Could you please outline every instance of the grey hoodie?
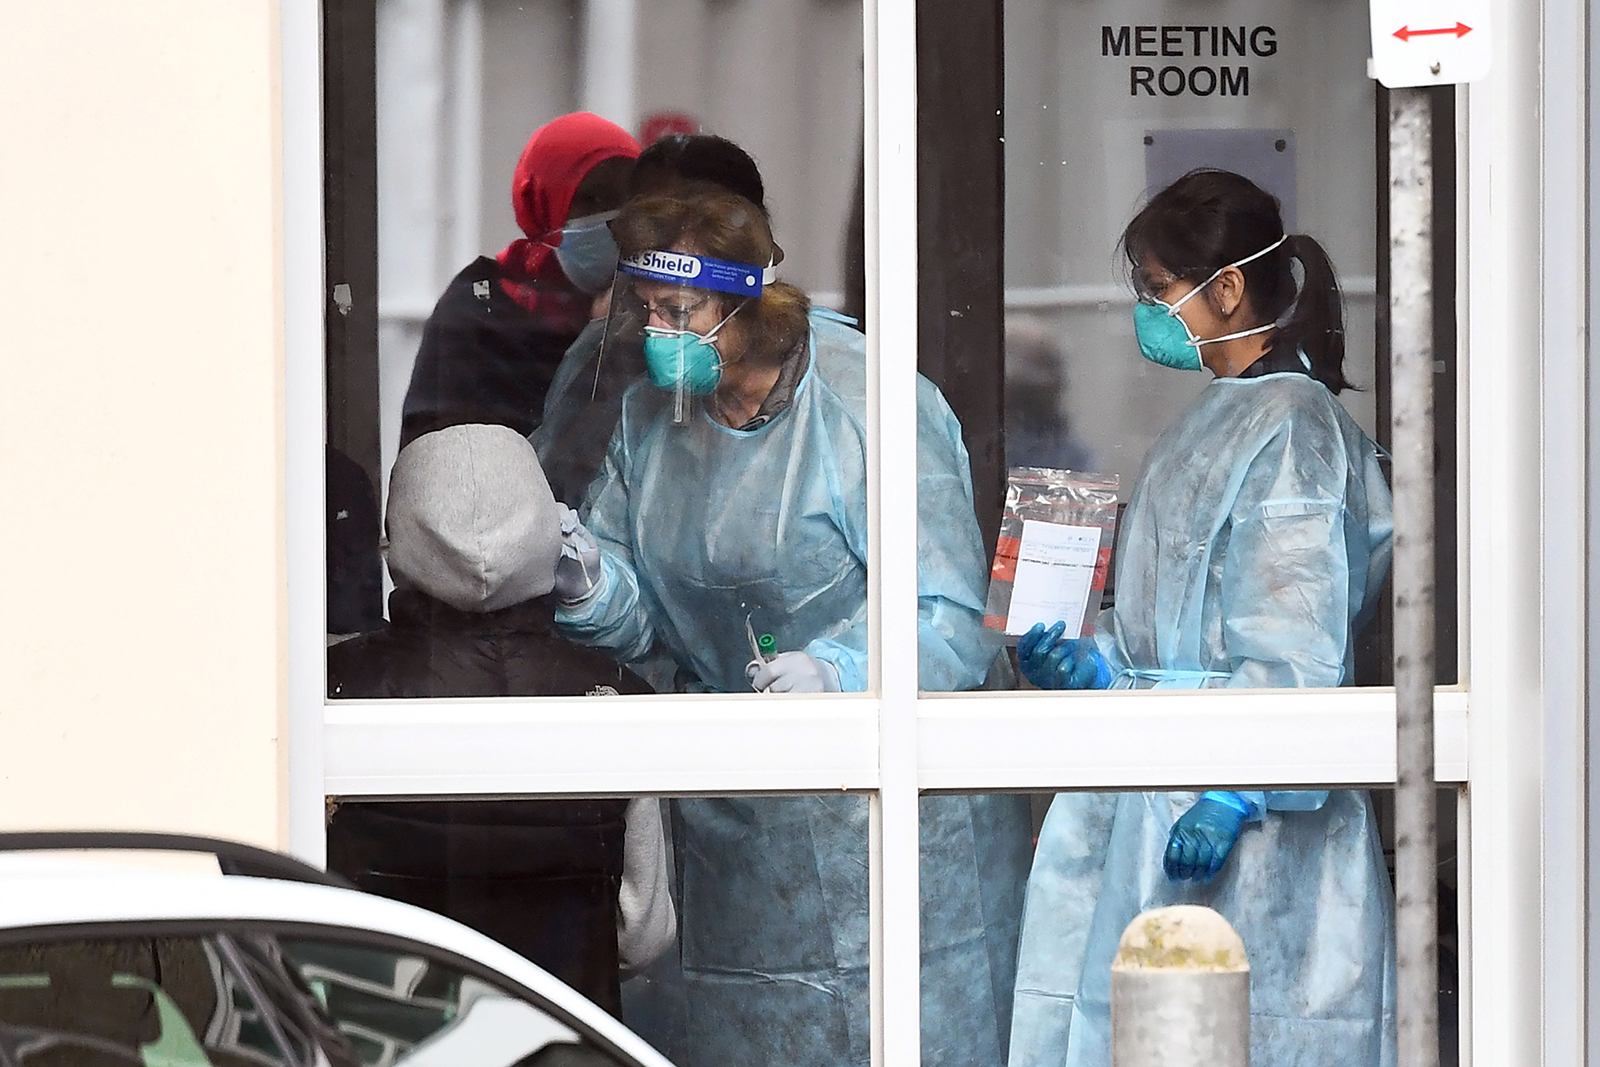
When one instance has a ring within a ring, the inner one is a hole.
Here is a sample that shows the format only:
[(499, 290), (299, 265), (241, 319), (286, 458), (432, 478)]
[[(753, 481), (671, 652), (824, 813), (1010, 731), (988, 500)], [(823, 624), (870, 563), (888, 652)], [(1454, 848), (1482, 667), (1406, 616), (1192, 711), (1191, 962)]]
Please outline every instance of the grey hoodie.
[(560, 507), (555, 500), (531, 444), (513, 429), (500, 425), (462, 424), (435, 431), (416, 439), (402, 450), (392, 471), (387, 511), (388, 565), (396, 580), (464, 612), (492, 612), (549, 594), (561, 548)]

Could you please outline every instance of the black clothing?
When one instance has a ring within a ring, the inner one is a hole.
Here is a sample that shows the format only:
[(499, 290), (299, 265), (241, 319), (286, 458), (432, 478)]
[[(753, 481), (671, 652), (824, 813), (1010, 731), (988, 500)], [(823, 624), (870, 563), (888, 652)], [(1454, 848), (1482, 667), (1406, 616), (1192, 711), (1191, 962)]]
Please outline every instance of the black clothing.
[(585, 501), (588, 488), (602, 470), (607, 449), (621, 413), (623, 397), (627, 389), (646, 374), (641, 337), (611, 338), (601, 359), (601, 345), (606, 323), (599, 319), (588, 326), (568, 352), (569, 365), (562, 367), (547, 399), (540, 429), (531, 437), (554, 497), (576, 508)]
[[(617, 895), (622, 874), (625, 800), (564, 800), (556, 801), (463, 801), (347, 802), (336, 806), (328, 830), (329, 866), (362, 889), (434, 910), (466, 923), (518, 951), (615, 1014), (621, 1012), (617, 946)], [(328, 649), (329, 696), (351, 698), (583, 695), (650, 692), (646, 683), (599, 652), (571, 644), (553, 629), (553, 602), (547, 597), (491, 613), (462, 612), (415, 590), (398, 590), (389, 598), (391, 626)]]
[(554, 600), (546, 597), (490, 613), (462, 612), (415, 590), (396, 590), (389, 599), (390, 627), (335, 645), (328, 650), (328, 696), (359, 699), (418, 697), (565, 696), (651, 693), (645, 682), (601, 652), (571, 643), (554, 629)]
[(327, 632), (333, 634), (362, 633), (382, 626), (382, 574), (379, 547), (381, 528), (377, 498), (371, 479), (360, 465), (338, 449), (325, 447), (325, 499), (327, 598)]
[(510, 296), (500, 284), (504, 271), (494, 258), (480, 257), (457, 275), (442, 294), (425, 326), (402, 410), (400, 447), (431, 431), (463, 423), (503, 424), (526, 436), (539, 427), (549, 386), (567, 348), (576, 338), (583, 324), (555, 308), (547, 315), (532, 313)]
[(1298, 351), (1278, 346), (1264, 354), (1238, 374), (1238, 378), (1250, 378), (1264, 376), (1270, 374), (1292, 372), (1315, 377), (1310, 367), (1306, 365)]
[(625, 800), (563, 801), (407, 802), (360, 802), (339, 804), (328, 826), (329, 868), (347, 877), (357, 888), (444, 914), (512, 948), (620, 1018), (620, 979), (617, 944), (618, 894), (623, 866)]
[(791, 406), (799, 384), (809, 366), (809, 354), (810, 334), (807, 330), (784, 357), (778, 378), (758, 409), (756, 415), (738, 429), (742, 431), (750, 431), (761, 427)]

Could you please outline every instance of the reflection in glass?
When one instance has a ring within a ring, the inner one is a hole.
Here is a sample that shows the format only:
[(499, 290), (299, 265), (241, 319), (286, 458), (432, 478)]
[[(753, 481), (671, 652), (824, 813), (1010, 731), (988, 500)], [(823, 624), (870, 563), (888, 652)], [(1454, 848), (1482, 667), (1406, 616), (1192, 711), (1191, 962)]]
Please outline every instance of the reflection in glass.
[(44, 941), (9, 945), (0, 950), (0, 1028), (9, 1058), (22, 1065), (67, 1064), (166, 1067), (270, 1067), (293, 1062), (273, 1035), (281, 1030), (267, 1005), (259, 1005), (213, 941), (200, 937), (133, 936), (115, 939)]
[(366, 1067), (534, 1067), (546, 1063), (587, 1067), (615, 1067), (616, 1061), (583, 1043), (576, 1033), (535, 1006), (445, 964), (411, 952), (325, 939), (291, 938), (278, 942), (284, 961)]

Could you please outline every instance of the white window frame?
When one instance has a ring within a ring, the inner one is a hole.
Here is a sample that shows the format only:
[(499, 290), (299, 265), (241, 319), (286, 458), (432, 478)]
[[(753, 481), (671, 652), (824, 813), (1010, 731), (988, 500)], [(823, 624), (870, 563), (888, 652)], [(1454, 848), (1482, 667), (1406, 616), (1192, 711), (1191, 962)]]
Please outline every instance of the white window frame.
[[(665, 696), (598, 700), (324, 701), (322, 64), (318, 0), (281, 0), (286, 483), (288, 837), (293, 851), (318, 863), (324, 859), (324, 795), (513, 793), (529, 795), (861, 791), (872, 796), (874, 1064), (917, 1063), (919, 1014), (917, 794), (924, 789), (968, 791), (1393, 784), (1394, 695), (1390, 689), (1112, 694), (919, 695), (916, 686), (915, 408), (917, 285), (915, 0), (865, 0), (869, 435), (871, 690), (861, 695), (806, 699)], [(1546, 751), (1547, 694), (1570, 694), (1572, 680), (1544, 677), (1541, 559), (1570, 549), (1571, 509), (1541, 522), (1541, 448), (1570, 444), (1584, 417), (1561, 400), (1584, 395), (1582, 359), (1531, 370), (1537, 337), (1553, 347), (1563, 309), (1540, 286), (1540, 271), (1585, 267), (1541, 259), (1541, 196), (1549, 213), (1582, 198), (1583, 151), (1559, 158), (1567, 185), (1541, 170), (1542, 151), (1568, 132), (1563, 98), (1540, 100), (1541, 18), (1566, 34), (1585, 17), (1577, 0), (1494, 1), (1494, 74), (1458, 94), (1460, 379), (1462, 684), (1438, 691), (1438, 778), (1462, 785), (1461, 863), (1463, 1063), (1533, 1063), (1540, 1054), (1542, 977), (1541, 936), (1571, 936), (1541, 884), (1541, 834), (1583, 835), (1540, 803), (1544, 770), (1570, 750)]]

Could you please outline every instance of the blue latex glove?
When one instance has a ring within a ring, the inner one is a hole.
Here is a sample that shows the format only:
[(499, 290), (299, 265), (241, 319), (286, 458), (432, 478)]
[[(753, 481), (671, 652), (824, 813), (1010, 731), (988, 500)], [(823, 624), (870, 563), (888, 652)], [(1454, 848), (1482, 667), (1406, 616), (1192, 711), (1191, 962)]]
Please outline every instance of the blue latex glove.
[(1107, 689), (1112, 682), (1109, 666), (1090, 640), (1062, 639), (1066, 623), (1058, 621), (1047, 630), (1042, 624), (1036, 624), (1018, 639), (1017, 652), (1022, 673), (1033, 684), (1043, 689)]
[(1239, 795), (1231, 792), (1208, 791), (1173, 824), (1163, 862), (1166, 875), (1172, 881), (1191, 880), (1208, 883), (1221, 870), (1238, 839), (1247, 820), (1256, 814), (1255, 806)]

